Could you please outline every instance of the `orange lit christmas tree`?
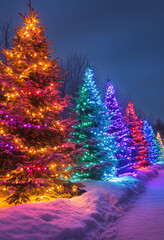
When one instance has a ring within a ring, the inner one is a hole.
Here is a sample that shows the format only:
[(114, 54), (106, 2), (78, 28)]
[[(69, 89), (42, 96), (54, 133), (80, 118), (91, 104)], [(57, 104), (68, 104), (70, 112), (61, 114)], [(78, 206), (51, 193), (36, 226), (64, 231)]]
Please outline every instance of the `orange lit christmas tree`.
[(6, 64), (0, 63), (0, 83), (1, 87), (0, 96), (0, 161), (1, 188), (7, 193), (10, 194), (7, 199), (8, 202), (17, 204), (22, 202), (26, 202), (31, 194), (45, 196), (43, 195), (53, 196), (64, 193), (73, 194), (78, 193), (80, 184), (74, 184), (69, 181), (75, 164), (77, 154), (81, 155), (83, 150), (76, 144), (66, 140), (69, 139), (73, 121), (71, 118), (63, 119), (61, 113), (68, 103), (68, 98), (61, 98), (59, 90), (61, 83), (61, 70), (56, 59), (51, 59), (49, 46), (44, 33), (45, 28), (40, 21), (29, 4), (30, 14), (21, 15), (23, 19), (23, 26), (16, 29), (16, 35), (13, 40), (14, 47), (10, 50), (5, 50)]
[(136, 162), (137, 163), (133, 165), (138, 168), (141, 167), (145, 167), (149, 165), (150, 165), (150, 158), (149, 147), (148, 149), (149, 144), (145, 137), (145, 135), (143, 132), (143, 121), (138, 119), (137, 115), (135, 113), (133, 105), (130, 100), (128, 107), (126, 111), (126, 115), (125, 120), (129, 128), (132, 140), (132, 144), (135, 148), (134, 154), (134, 158)]
[(161, 136), (159, 132), (157, 132), (157, 136), (156, 137), (158, 142), (160, 146), (161, 152), (162, 150), (162, 156), (164, 160), (164, 144), (163, 144)]

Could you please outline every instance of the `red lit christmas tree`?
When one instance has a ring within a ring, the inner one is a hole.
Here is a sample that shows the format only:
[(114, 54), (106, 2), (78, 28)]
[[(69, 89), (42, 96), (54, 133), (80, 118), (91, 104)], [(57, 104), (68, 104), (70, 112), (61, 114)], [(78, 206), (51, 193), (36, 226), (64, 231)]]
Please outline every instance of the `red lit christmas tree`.
[(149, 144), (145, 137), (145, 135), (142, 130), (143, 130), (143, 121), (138, 119), (137, 115), (136, 115), (134, 110), (133, 105), (130, 100), (126, 113), (125, 121), (126, 121), (128, 127), (129, 127), (132, 139), (133, 145), (135, 148), (134, 157), (136, 161), (135, 167), (136, 165), (137, 169), (139, 167), (145, 167), (149, 165), (150, 165), (150, 158), (149, 147), (148, 149)]
[(71, 118), (63, 119), (61, 116), (62, 111), (67, 106), (68, 98), (61, 98), (59, 90), (61, 83), (61, 70), (56, 59), (51, 59), (49, 46), (44, 33), (45, 28), (40, 23), (39, 19), (29, 5), (30, 10), (30, 14), (21, 15), (23, 19), (23, 26), (16, 29), (16, 35), (13, 40), (13, 49), (3, 51), (6, 58), (6, 64), (0, 63), (0, 83), (1, 87), (0, 98), (0, 165), (1, 187), (6, 193), (11, 194), (6, 200), (10, 203), (14, 202), (16, 204), (26, 202), (31, 194), (45, 196), (45, 194), (53, 197), (66, 192), (68, 196), (79, 192), (78, 184), (72, 184), (70, 180), (76, 160), (76, 155), (82, 155), (82, 150), (78, 145), (66, 140), (70, 138), (70, 132), (73, 122)]

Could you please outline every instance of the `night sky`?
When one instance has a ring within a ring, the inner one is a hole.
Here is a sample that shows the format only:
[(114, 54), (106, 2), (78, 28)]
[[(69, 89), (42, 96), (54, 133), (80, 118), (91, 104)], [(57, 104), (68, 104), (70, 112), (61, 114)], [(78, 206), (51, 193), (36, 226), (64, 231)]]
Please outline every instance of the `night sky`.
[[(118, 88), (123, 96), (130, 96), (135, 103), (137, 107), (141, 108), (145, 113), (151, 114), (156, 118), (161, 118), (164, 122), (164, 0), (84, 0), (32, 0), (32, 6), (35, 10), (40, 12), (39, 17), (48, 29), (46, 33), (49, 37), (48, 40), (53, 41), (52, 48), (56, 50), (54, 57), (63, 58), (75, 51), (87, 55), (91, 64), (95, 66), (97, 70), (98, 85), (104, 94), (107, 77), (111, 79), (116, 88)], [(14, 26), (20, 23), (21, 18), (18, 14), (18, 12), (24, 13), (28, 11), (26, 4), (28, 0), (0, 0), (0, 18), (6, 15), (12, 15), (14, 22)]]

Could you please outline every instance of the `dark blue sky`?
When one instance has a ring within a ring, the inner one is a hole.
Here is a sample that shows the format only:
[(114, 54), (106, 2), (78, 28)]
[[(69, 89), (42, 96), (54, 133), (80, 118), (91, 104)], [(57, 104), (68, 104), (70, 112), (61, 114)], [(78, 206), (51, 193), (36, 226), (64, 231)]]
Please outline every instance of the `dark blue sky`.
[[(72, 52), (76, 51), (86, 54), (91, 62), (97, 69), (99, 87), (104, 91), (106, 82), (107, 75), (112, 80), (114, 84), (124, 96), (130, 95), (133, 100), (144, 112), (153, 114), (155, 118), (160, 117), (164, 122), (164, 0), (46, 0), (32, 0), (32, 5), (36, 11), (41, 12), (39, 16), (42, 22), (48, 27), (47, 33), (49, 41), (53, 41), (52, 48), (56, 50), (55, 57), (63, 58)], [(28, 11), (26, 4), (28, 0), (0, 0), (0, 16), (8, 15), (12, 14), (15, 25), (20, 23), (21, 18), (18, 14), (18, 12), (24, 13)]]

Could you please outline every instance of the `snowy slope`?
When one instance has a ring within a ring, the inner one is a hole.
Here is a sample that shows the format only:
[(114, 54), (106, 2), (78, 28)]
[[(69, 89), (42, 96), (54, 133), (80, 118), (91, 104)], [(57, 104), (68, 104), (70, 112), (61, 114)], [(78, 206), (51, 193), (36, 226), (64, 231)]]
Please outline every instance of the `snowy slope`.
[[(84, 239), (93, 240), (100, 239), (99, 237), (105, 229), (108, 224), (118, 218), (123, 209), (125, 208), (131, 196), (139, 193), (143, 191), (145, 183), (149, 178), (157, 175), (157, 170), (159, 166), (143, 170), (138, 173), (137, 178), (133, 178), (132, 176), (124, 176), (120, 178), (113, 179), (113, 181), (107, 182), (103, 182), (89, 181), (85, 182), (87, 192), (81, 196), (70, 199), (60, 199), (50, 202), (34, 203), (30, 203), (7, 208), (0, 208), (0, 240), (43, 240), (70, 240)], [(109, 237), (115, 234), (112, 229), (109, 233)]]

